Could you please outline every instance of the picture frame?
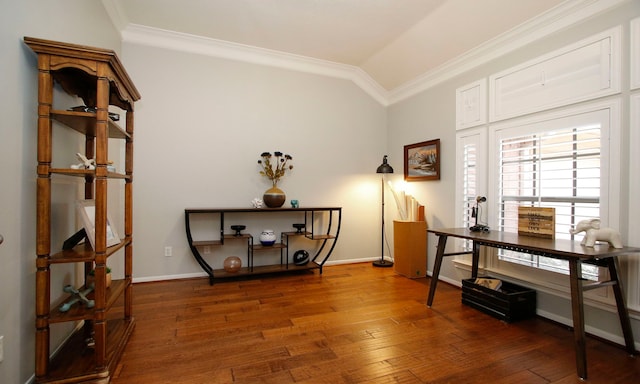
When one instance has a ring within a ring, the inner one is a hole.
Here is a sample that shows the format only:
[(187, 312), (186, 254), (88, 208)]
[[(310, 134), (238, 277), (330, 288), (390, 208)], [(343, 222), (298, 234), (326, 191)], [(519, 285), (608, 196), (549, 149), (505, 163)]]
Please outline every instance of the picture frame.
[(440, 180), (440, 139), (431, 140), (404, 146), (404, 177), (405, 181), (413, 181)]
[[(82, 220), (86, 235), (93, 249), (95, 250), (95, 200), (79, 200), (77, 203), (77, 210)], [(119, 244), (121, 240), (118, 235), (116, 229), (111, 223), (113, 223), (111, 216), (107, 212), (107, 222), (106, 235), (107, 233), (106, 246), (108, 247)]]

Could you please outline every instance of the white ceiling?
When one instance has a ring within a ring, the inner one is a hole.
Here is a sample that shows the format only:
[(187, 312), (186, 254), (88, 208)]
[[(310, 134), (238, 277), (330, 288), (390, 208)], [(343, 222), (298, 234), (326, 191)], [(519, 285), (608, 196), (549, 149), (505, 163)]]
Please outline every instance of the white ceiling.
[(220, 40), (359, 67), (385, 89), (392, 90), (436, 68), (491, 39), (500, 35), (564, 2), (566, 0), (102, 0), (118, 10), (119, 26), (123, 29), (131, 25), (137, 25)]

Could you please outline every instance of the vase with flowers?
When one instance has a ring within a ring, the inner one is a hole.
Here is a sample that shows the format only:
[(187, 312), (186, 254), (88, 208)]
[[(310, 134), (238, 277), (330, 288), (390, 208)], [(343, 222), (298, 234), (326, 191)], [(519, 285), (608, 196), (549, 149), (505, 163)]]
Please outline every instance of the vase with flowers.
[(263, 152), (258, 163), (261, 167), (260, 174), (266, 176), (272, 183), (272, 187), (265, 191), (263, 198), (265, 205), (270, 208), (277, 208), (282, 206), (286, 199), (286, 195), (277, 185), (281, 177), (285, 175), (286, 170), (291, 170), (294, 166), (288, 163), (293, 159), (290, 155), (277, 151), (275, 151), (273, 155), (269, 152)]

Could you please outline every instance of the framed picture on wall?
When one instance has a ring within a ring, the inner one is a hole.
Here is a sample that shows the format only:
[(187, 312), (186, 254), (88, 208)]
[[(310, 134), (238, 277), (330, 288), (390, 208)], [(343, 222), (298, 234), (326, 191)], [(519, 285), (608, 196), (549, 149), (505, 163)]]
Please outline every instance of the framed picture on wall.
[[(78, 200), (77, 205), (78, 211), (82, 220), (86, 235), (93, 249), (95, 250), (95, 200)], [(120, 243), (120, 239), (115, 228), (111, 223), (113, 222), (109, 214), (107, 212), (107, 224), (106, 233), (107, 237), (106, 242), (107, 247), (109, 247)]]
[(440, 139), (437, 139), (404, 146), (404, 179), (407, 181), (440, 180)]

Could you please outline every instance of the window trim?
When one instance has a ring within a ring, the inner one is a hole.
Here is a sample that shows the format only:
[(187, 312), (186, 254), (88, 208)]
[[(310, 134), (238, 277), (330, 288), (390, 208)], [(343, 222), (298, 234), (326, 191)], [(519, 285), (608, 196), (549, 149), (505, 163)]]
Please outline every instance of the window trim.
[[(478, 127), (459, 130), (456, 134), (456, 164), (464, 164), (464, 144), (468, 141), (474, 141), (477, 146), (476, 163), (476, 174), (477, 182), (476, 189), (479, 195), (483, 196), (487, 196), (487, 179), (488, 181), (487, 168), (488, 164), (487, 159), (487, 126)], [(461, 166), (456, 166), (456, 185), (458, 186), (455, 191), (455, 227), (461, 227), (465, 225), (462, 220), (463, 214), (463, 208), (459, 203), (463, 198), (464, 191), (462, 187), (464, 180), (464, 172)], [(463, 251), (463, 241), (459, 239), (455, 241), (456, 251)]]
[[(640, 164), (640, 152), (637, 150), (640, 146), (640, 92), (630, 96), (630, 117), (629, 142), (628, 146), (629, 152), (629, 164)], [(627, 273), (627, 308), (640, 312), (640, 278), (640, 260), (634, 257), (627, 260), (623, 260), (622, 264), (628, 268)], [(629, 215), (628, 220), (628, 232), (626, 244), (633, 246), (640, 247), (640, 240), (637, 236), (640, 231), (640, 221), (633, 215)], [(640, 193), (640, 181), (635, 173), (637, 168), (631, 166), (629, 169), (629, 196), (638, 196)], [(640, 200), (629, 197), (629, 212), (636, 212), (640, 211)], [(640, 37), (640, 18), (638, 20), (638, 34)]]
[[(463, 164), (463, 157), (464, 153), (463, 148), (464, 141), (474, 137), (478, 147), (476, 165), (477, 163), (477, 191), (485, 197), (487, 190), (486, 185), (487, 179), (487, 175), (486, 171), (487, 167), (487, 132), (486, 127), (479, 127), (462, 130), (457, 132), (456, 137), (456, 160), (457, 164)], [(464, 225), (461, 221), (462, 213), (462, 208), (456, 203), (456, 210), (455, 225), (460, 226)], [(461, 167), (456, 167), (456, 183), (458, 186), (462, 185), (464, 175)], [(463, 192), (462, 188), (456, 188), (455, 194), (457, 203), (463, 199)]]

